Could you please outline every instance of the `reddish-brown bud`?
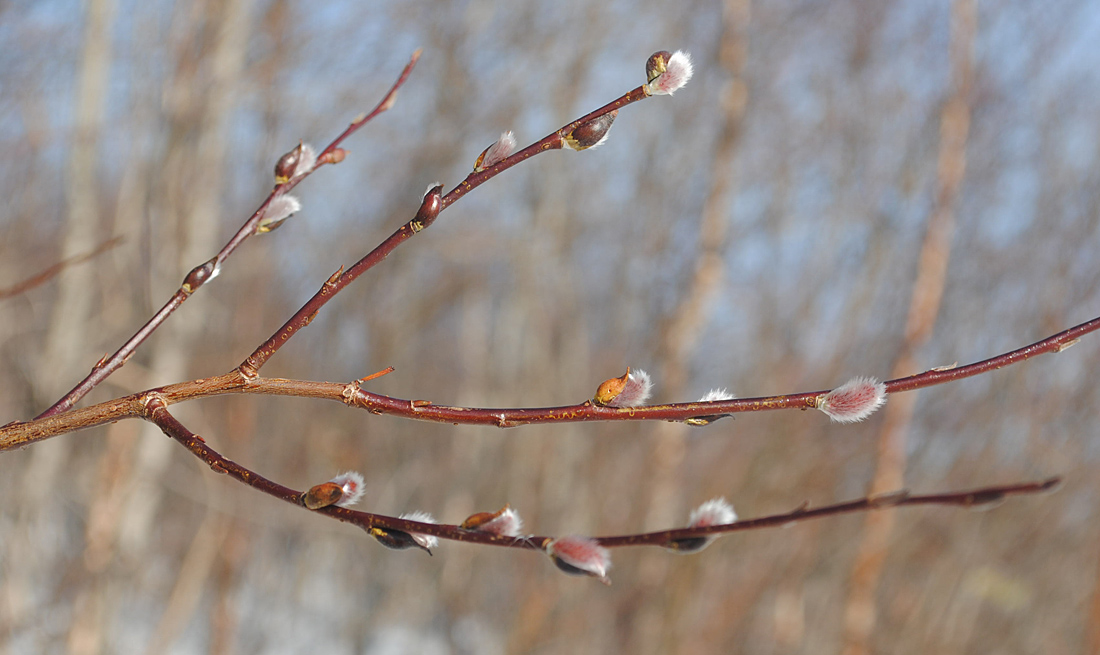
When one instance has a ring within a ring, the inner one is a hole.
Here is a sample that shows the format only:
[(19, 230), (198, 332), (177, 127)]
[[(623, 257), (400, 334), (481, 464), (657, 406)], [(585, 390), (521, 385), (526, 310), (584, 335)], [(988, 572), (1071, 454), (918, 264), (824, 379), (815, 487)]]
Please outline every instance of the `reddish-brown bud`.
[(647, 83), (651, 83), (658, 77), (666, 71), (667, 63), (672, 54), (667, 51), (659, 51), (651, 55), (646, 64), (646, 69)]
[[(367, 530), (377, 541), (388, 548), (402, 550), (416, 547), (432, 555), (431, 549), (438, 545), (438, 538), (432, 535), (421, 534), (373, 526)], [(397, 518), (423, 523), (436, 523), (434, 516), (425, 512), (417, 511), (409, 513), (402, 514)]]
[(282, 156), (278, 161), (275, 167), (275, 177), (276, 183), (281, 184), (287, 182), (293, 175), (300, 158), (302, 150), (302, 143), (300, 142), (296, 147)]
[(293, 178), (306, 173), (313, 169), (317, 160), (313, 147), (300, 141), (296, 147), (282, 156), (278, 161), (275, 167), (275, 179), (277, 184), (282, 184)]
[(333, 150), (325, 153), (318, 158), (317, 163), (318, 165), (331, 164), (337, 164), (343, 161), (346, 157), (348, 153), (344, 148), (336, 148)]
[(343, 496), (343, 492), (341, 486), (333, 482), (327, 482), (312, 487), (306, 492), (302, 496), (301, 500), (303, 505), (309, 509), (314, 510), (333, 505), (337, 503)]
[(396, 550), (403, 550), (411, 548), (418, 548), (425, 551), (430, 555), (432, 554), (430, 549), (422, 545), (410, 534), (406, 532), (378, 527), (371, 527), (368, 531), (370, 535), (376, 539), (379, 543), (388, 548)]
[(580, 151), (601, 145), (607, 138), (611, 127), (618, 114), (618, 110), (614, 110), (578, 126), (568, 133), (561, 135), (565, 146), (573, 150)]
[(507, 505), (497, 512), (479, 512), (468, 517), (460, 526), (461, 528), (508, 537), (517, 537), (521, 535), (522, 527), (522, 521), (517, 512)]
[(328, 482), (311, 487), (301, 498), (302, 503), (309, 509), (320, 509), (334, 504), (343, 507), (348, 507), (355, 504), (362, 498), (364, 491), (364, 481), (362, 475), (354, 471), (347, 471), (336, 476)]
[(423, 197), (422, 202), (416, 216), (411, 222), (411, 226), (414, 232), (418, 232), (431, 225), (442, 209), (442, 185), (437, 183), (429, 188)]
[(192, 293), (204, 284), (216, 277), (220, 273), (220, 268), (217, 264), (217, 259), (214, 258), (192, 269), (186, 277), (182, 285), (183, 291), (188, 294)]
[(621, 394), (626, 385), (630, 375), (629, 367), (622, 377), (608, 379), (600, 384), (594, 397), (594, 402), (600, 405), (607, 405), (618, 396)]
[(652, 382), (649, 375), (642, 369), (632, 370), (628, 368), (626, 373), (621, 377), (607, 380), (600, 385), (593, 400), (598, 404), (614, 407), (634, 407), (644, 404), (651, 394)]
[(467, 530), (476, 530), (481, 526), (492, 521), (500, 516), (504, 509), (496, 512), (482, 512), (476, 513), (470, 516), (461, 523), (460, 527)]

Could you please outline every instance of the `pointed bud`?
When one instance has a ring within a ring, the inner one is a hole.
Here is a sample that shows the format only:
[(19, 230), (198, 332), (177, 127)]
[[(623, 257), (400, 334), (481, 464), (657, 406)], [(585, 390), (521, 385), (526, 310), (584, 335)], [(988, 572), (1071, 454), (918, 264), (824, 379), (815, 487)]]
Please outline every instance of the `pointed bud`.
[(546, 551), (558, 568), (569, 575), (583, 575), (597, 578), (606, 585), (611, 585), (607, 573), (611, 567), (610, 555), (607, 549), (600, 546), (595, 540), (581, 536), (567, 536), (549, 542), (546, 546)]
[(819, 396), (816, 401), (816, 408), (826, 413), (834, 422), (847, 423), (863, 421), (886, 402), (886, 391), (885, 384), (872, 377), (856, 377), (826, 394)]
[[(721, 389), (712, 389), (700, 398), (698, 402), (711, 402), (731, 400), (735, 398), (735, 395), (723, 388)], [(703, 426), (708, 425), (712, 422), (730, 416), (730, 414), (714, 414), (712, 415), (703, 415), (689, 418), (684, 421), (686, 424), (694, 426)]]
[(658, 77), (666, 71), (668, 59), (672, 56), (670, 52), (666, 51), (658, 51), (651, 55), (646, 64), (646, 68), (647, 84), (654, 82)]
[(337, 164), (342, 162), (346, 157), (349, 152), (342, 148), (336, 148), (331, 151), (325, 153), (318, 158), (317, 163), (318, 166), (326, 164)]
[(604, 143), (608, 137), (611, 126), (618, 114), (618, 110), (613, 110), (578, 126), (568, 133), (561, 135), (567, 148), (578, 151), (594, 148)]
[(671, 95), (685, 85), (691, 78), (693, 74), (693, 68), (690, 57), (687, 53), (680, 51), (670, 54), (666, 51), (659, 51), (651, 56), (646, 64), (647, 82), (645, 90), (648, 95)]
[(364, 493), (364, 481), (362, 475), (353, 471), (348, 471), (337, 476), (325, 483), (311, 487), (301, 498), (302, 503), (308, 508), (314, 510), (333, 505), (348, 507), (358, 502)]
[(188, 294), (192, 293), (204, 284), (217, 277), (220, 272), (220, 266), (216, 257), (192, 269), (186, 277), (181, 287)]
[(308, 509), (315, 510), (336, 504), (342, 498), (343, 494), (341, 487), (333, 482), (327, 482), (312, 487), (302, 495), (301, 500), (302, 504)]
[(301, 143), (290, 151), (286, 153), (278, 160), (274, 170), (275, 172), (275, 180), (277, 184), (282, 184), (288, 181), (292, 177), (300, 155)]
[(418, 548), (426, 551), (430, 555), (432, 554), (430, 550), (419, 542), (413, 535), (403, 531), (373, 526), (368, 529), (368, 533), (384, 546), (391, 549), (398, 550), (403, 550), (411, 548)]
[[(726, 525), (736, 522), (737, 516), (732, 506), (722, 497), (709, 500), (693, 510), (689, 517), (688, 528), (705, 527), (716, 525)], [(718, 534), (672, 540), (669, 544), (669, 548), (681, 553), (693, 553), (702, 550), (715, 540)]]
[(484, 150), (475, 162), (474, 172), (480, 172), (498, 163), (508, 157), (515, 151), (517, 144), (513, 132), (509, 131), (501, 134), (500, 138), (493, 144)]
[(507, 505), (497, 512), (482, 512), (471, 515), (460, 525), (463, 529), (483, 532), (506, 537), (522, 537), (522, 519), (514, 509)]
[(632, 370), (628, 368), (626, 373), (622, 377), (609, 379), (600, 385), (593, 400), (598, 404), (614, 407), (634, 407), (644, 404), (651, 394), (652, 384), (649, 375), (642, 369)]
[(279, 195), (272, 199), (264, 211), (261, 219), (257, 227), (257, 234), (266, 233), (272, 231), (277, 228), (287, 219), (301, 209), (301, 204), (296, 197), (289, 195)]
[(442, 209), (442, 192), (443, 186), (439, 183), (435, 183), (428, 187), (422, 199), (422, 203), (415, 217), (410, 223), (411, 228), (414, 233), (424, 229), (432, 224)]
[(622, 393), (630, 376), (630, 370), (628, 366), (627, 372), (621, 377), (609, 379), (600, 384), (593, 399), (596, 404), (603, 405), (607, 405)]
[(300, 141), (298, 146), (281, 157), (275, 166), (275, 179), (277, 184), (282, 184), (296, 177), (312, 171), (316, 163), (316, 153), (312, 146)]

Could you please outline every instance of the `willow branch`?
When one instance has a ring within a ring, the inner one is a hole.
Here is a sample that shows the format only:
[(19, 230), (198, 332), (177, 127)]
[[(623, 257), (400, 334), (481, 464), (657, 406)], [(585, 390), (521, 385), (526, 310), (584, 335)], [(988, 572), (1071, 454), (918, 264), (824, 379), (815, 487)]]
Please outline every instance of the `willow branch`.
[(1009, 497), (1015, 495), (1032, 495), (1055, 490), (1061, 483), (1061, 477), (1052, 477), (1042, 481), (1015, 483), (1004, 485), (922, 495), (913, 495), (904, 490), (875, 495), (855, 500), (811, 509), (807, 503), (790, 512), (743, 520), (730, 524), (668, 530), (638, 534), (594, 538), (600, 545), (608, 548), (646, 545), (668, 547), (678, 541), (751, 530), (786, 526), (803, 521), (852, 513), (906, 506), (929, 505), (951, 506), (974, 509), (988, 509), (1003, 502)]
[[(729, 533), (782, 526), (813, 519), (894, 507), (922, 505), (939, 505), (969, 508), (985, 508), (999, 503), (1013, 495), (1036, 494), (1052, 490), (1061, 482), (1057, 477), (1038, 482), (1028, 482), (925, 495), (911, 495), (905, 490), (812, 509), (806, 504), (790, 512), (734, 522), (736, 523), (595, 538), (604, 547), (656, 546), (675, 549), (678, 542)], [(142, 400), (142, 415), (218, 473), (224, 474), (265, 494), (303, 508), (303, 492), (278, 484), (223, 456), (171, 415), (163, 398), (156, 394), (146, 394)], [(333, 505), (310, 511), (357, 526), (369, 532), (374, 528), (433, 536), (446, 540), (523, 549), (541, 550), (555, 538), (547, 536), (506, 537), (464, 528), (457, 525), (427, 523), (353, 510)]]
[(397, 92), (408, 78), (421, 53), (417, 50), (387, 94), (370, 113), (357, 118), (335, 139), (322, 151), (313, 167), (276, 186), (262, 204), (213, 258), (190, 271), (179, 288), (159, 311), (113, 354), (98, 361), (88, 375), (53, 405), (36, 418), (43, 418), (53, 416), (70, 409), (91, 390), (124, 365), (142, 343), (199, 288), (217, 275), (223, 262), (245, 241), (255, 234), (267, 208), (274, 199), (290, 191), (319, 167), (329, 160), (328, 156), (347, 138), (375, 117), (393, 106)]
[[(514, 427), (534, 423), (655, 420), (682, 421), (700, 417), (714, 417), (746, 412), (815, 408), (818, 398), (830, 390), (764, 397), (705, 402), (694, 402), (619, 408), (596, 405), (590, 401), (568, 406), (537, 408), (478, 408), (437, 405), (425, 400), (406, 400), (368, 392), (360, 388), (359, 382), (341, 383), (255, 377), (247, 378), (236, 368), (223, 375), (165, 386), (57, 415), (26, 422), (12, 422), (0, 428), (0, 452), (21, 447), (59, 435), (124, 419), (143, 417), (145, 397), (153, 393), (166, 405), (224, 394), (255, 394), (311, 398), (335, 401), (376, 414), (387, 414), (410, 419), (447, 423)], [(885, 381), (888, 393), (900, 393), (975, 376), (1018, 363), (1041, 354), (1059, 352), (1077, 343), (1081, 336), (1100, 329), (1100, 316), (1032, 344), (968, 365), (947, 369), (937, 368), (916, 375)]]
[(635, 89), (570, 123), (523, 149), (480, 171), (472, 172), (458, 185), (445, 195), (437, 196), (437, 189), (431, 189), (425, 196), (418, 214), (401, 226), (385, 240), (346, 271), (342, 268), (334, 273), (311, 298), (266, 341), (258, 347), (238, 368), (248, 379), (256, 376), (261, 367), (292, 337), (311, 322), (321, 308), (338, 293), (364, 273), (380, 263), (400, 245), (417, 233), (431, 225), (439, 213), (474, 189), (508, 169), (540, 153), (563, 148), (566, 137), (579, 127), (630, 104), (649, 97), (644, 86)]

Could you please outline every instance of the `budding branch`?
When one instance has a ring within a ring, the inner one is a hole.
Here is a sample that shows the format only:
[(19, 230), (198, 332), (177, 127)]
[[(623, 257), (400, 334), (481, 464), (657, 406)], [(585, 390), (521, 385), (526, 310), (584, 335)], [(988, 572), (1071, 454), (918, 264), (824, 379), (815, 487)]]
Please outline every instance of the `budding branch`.
[[(260, 377), (260, 368), (292, 337), (305, 327), (329, 300), (415, 234), (430, 226), (444, 209), (500, 173), (540, 153), (561, 148), (574, 131), (608, 115), (604, 130), (619, 109), (651, 96), (645, 85), (637, 88), (492, 165), (474, 171), (444, 196), (441, 186), (428, 190), (416, 215), (350, 268), (337, 271), (281, 328), (235, 368), (224, 374), (156, 388), (76, 410), (73, 405), (127, 361), (135, 351), (192, 293), (215, 276), (222, 263), (247, 239), (256, 234), (266, 208), (275, 198), (288, 192), (320, 165), (337, 160), (329, 157), (348, 136), (391, 107), (421, 54), (417, 50), (375, 110), (356, 119), (321, 154), (314, 166), (275, 186), (269, 196), (214, 258), (195, 268), (168, 302), (114, 354), (99, 361), (84, 380), (34, 420), (0, 426), (0, 452), (15, 449), (55, 436), (124, 419), (139, 418), (150, 421), (213, 469), (268, 495), (302, 507), (302, 493), (272, 481), (224, 457), (170, 414), (169, 407), (179, 402), (227, 394), (279, 395), (332, 400), (375, 414), (387, 414), (415, 420), (508, 427), (553, 422), (644, 420), (684, 421), (758, 411), (785, 409), (812, 409), (828, 390), (766, 397), (628, 407), (606, 407), (589, 400), (570, 406), (508, 409), (457, 407), (370, 393), (361, 388), (364, 379), (345, 384)], [(724, 524), (595, 539), (604, 548), (647, 545), (673, 547), (675, 541), (776, 526), (846, 513), (913, 505), (985, 506), (1013, 495), (1042, 493), (1056, 486), (1058, 478), (929, 495), (896, 492), (812, 509), (804, 506), (790, 512)], [(1042, 354), (1064, 350), (1100, 327), (1099, 317), (1024, 347), (966, 366), (935, 369), (885, 382), (887, 394), (905, 392), (979, 375)], [(471, 543), (542, 550), (552, 538), (539, 536), (505, 537), (451, 525), (425, 523), (363, 512), (333, 505), (311, 511), (370, 530), (377, 528)]]

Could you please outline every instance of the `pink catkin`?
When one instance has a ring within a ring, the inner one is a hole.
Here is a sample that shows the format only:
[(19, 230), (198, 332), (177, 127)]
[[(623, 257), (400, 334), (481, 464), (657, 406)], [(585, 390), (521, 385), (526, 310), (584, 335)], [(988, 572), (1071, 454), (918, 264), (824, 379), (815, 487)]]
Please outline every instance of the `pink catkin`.
[(704, 503), (691, 513), (689, 520), (689, 527), (705, 527), (716, 525), (730, 524), (738, 519), (732, 506), (723, 498), (714, 498)]
[(652, 392), (652, 382), (650, 377), (643, 369), (630, 370), (624, 389), (618, 395), (607, 404), (613, 407), (633, 407), (643, 405), (648, 399)]
[(573, 535), (554, 539), (546, 548), (547, 552), (559, 567), (567, 573), (578, 575), (588, 575), (599, 579), (606, 584), (610, 583), (607, 577), (607, 573), (611, 566), (610, 553), (594, 540), (586, 537)]
[(522, 520), (519, 515), (515, 510), (509, 508), (502, 511), (500, 515), (493, 519), (477, 527), (476, 530), (500, 536), (511, 537), (517, 537), (521, 535), (522, 527)]
[(338, 475), (329, 481), (340, 486), (342, 493), (342, 497), (336, 504), (341, 507), (349, 507), (357, 503), (363, 495), (364, 491), (364, 480), (361, 474), (354, 471), (349, 471)]
[(650, 92), (655, 95), (671, 95), (685, 85), (691, 78), (693, 74), (693, 67), (688, 54), (677, 50), (669, 59), (666, 65), (666, 70), (648, 85)]
[(885, 385), (874, 378), (866, 377), (856, 377), (817, 399), (817, 407), (834, 421), (842, 423), (858, 422), (864, 420), (885, 403), (886, 397)]

